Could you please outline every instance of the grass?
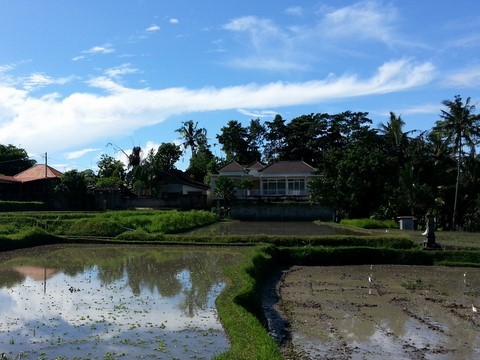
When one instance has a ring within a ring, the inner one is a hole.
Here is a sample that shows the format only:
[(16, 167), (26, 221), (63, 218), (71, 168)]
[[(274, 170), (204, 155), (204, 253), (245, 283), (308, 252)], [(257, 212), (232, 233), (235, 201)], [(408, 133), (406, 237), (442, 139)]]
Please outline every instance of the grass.
[(397, 223), (393, 220), (381, 220), (366, 218), (360, 219), (342, 219), (340, 222), (341, 225), (350, 226), (366, 229), (390, 229), (398, 227)]
[(196, 210), (183, 212), (174, 210), (170, 211), (138, 210), (134, 211), (81, 212), (36, 212), (14, 213), (0, 213), (0, 234), (9, 236), (14, 235), (33, 227), (38, 227), (53, 235), (97, 236), (106, 237), (114, 237), (129, 231), (142, 231), (149, 234), (157, 234), (174, 233), (209, 224), (218, 221), (218, 216), (212, 212)]
[(220, 318), (228, 334), (232, 344), (230, 350), (216, 357), (217, 360), (242, 359), (251, 359), (274, 360), (283, 358), (278, 346), (260, 321), (261, 315), (260, 291), (262, 282), (272, 268), (273, 255), (276, 249), (271, 245), (263, 246), (254, 248), (246, 253), (246, 258), (242, 265), (227, 269), (226, 273), (230, 281), (229, 286), (221, 293), (216, 302)]

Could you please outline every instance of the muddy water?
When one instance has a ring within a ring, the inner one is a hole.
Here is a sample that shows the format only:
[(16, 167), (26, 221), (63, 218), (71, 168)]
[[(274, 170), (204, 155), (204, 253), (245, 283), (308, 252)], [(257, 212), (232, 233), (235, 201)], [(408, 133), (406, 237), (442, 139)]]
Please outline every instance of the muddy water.
[(290, 338), (283, 347), (286, 359), (480, 359), (480, 313), (472, 312), (472, 303), (480, 309), (480, 269), (468, 268), (375, 265), (371, 266), (310, 267), (295, 267), (286, 273), (279, 284), (280, 310), (290, 323)]
[(228, 341), (216, 314), (214, 301), (225, 285), (225, 280), (221, 274), (222, 268), (242, 259), (240, 253), (235, 249), (218, 248), (114, 246), (92, 246), (83, 245), (45, 247), (4, 253), (0, 253), (0, 355), (5, 353), (8, 359), (67, 358), (89, 359), (144, 358), (187, 358), (208, 359), (227, 350), (229, 346)]

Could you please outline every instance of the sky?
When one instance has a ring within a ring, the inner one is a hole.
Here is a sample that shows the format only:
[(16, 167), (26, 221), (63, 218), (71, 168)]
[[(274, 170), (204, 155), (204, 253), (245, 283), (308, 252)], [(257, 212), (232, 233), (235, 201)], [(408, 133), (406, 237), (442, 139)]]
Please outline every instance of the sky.
[[(129, 153), (134, 146), (140, 146), (145, 153), (165, 142), (181, 143), (177, 130), (184, 121), (192, 120), (205, 129), (214, 154), (222, 157), (216, 136), (229, 120), (236, 120), (247, 126), (251, 119), (271, 120), (278, 114), (288, 121), (298, 116), (313, 113), (337, 113), (349, 110), (368, 112), (374, 127), (387, 122), (391, 110), (406, 122), (405, 130), (430, 130), (439, 118), (443, 100), (453, 100), (455, 96), (470, 97), (473, 105), (480, 101), (480, 17), (477, 0), (448, 0), (426, 1), (411, 0), (371, 1), (328, 0), (324, 1), (248, 0), (236, 1), (202, 0), (195, 1), (119, 0), (0, 0), (0, 144), (10, 144), (25, 149), (31, 158), (43, 164), (47, 153), (47, 163), (60, 171), (96, 169), (102, 153), (122, 159), (121, 149)], [(176, 165), (181, 170), (189, 166), (188, 152)]]

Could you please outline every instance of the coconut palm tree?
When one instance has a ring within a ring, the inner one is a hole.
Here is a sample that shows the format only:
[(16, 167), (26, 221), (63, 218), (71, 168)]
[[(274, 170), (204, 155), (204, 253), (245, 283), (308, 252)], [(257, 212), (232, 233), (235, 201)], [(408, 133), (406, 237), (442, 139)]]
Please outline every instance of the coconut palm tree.
[(394, 112), (390, 112), (389, 122), (386, 124), (380, 123), (379, 133), (385, 136), (394, 146), (398, 150), (396, 151), (401, 151), (408, 140), (408, 135), (419, 130), (412, 130), (405, 132), (403, 130), (405, 123), (401, 116), (397, 116)]
[(460, 95), (456, 95), (454, 100), (445, 100), (441, 102), (448, 110), (441, 110), (440, 119), (436, 122), (435, 131), (439, 132), (443, 138), (446, 144), (450, 145), (453, 149), (453, 153), (456, 155), (457, 169), (454, 204), (452, 219), (452, 229), (455, 229), (457, 218), (457, 211), (458, 193), (461, 171), (462, 158), (468, 149), (470, 156), (475, 156), (475, 149), (478, 144), (480, 139), (480, 116), (473, 113), (475, 110), (475, 105), (471, 103), (471, 99), (469, 96), (464, 103)]
[(206, 129), (202, 128), (198, 128), (198, 122), (194, 123), (192, 119), (187, 121), (183, 122), (181, 127), (174, 131), (176, 131), (181, 135), (183, 143), (182, 144), (183, 151), (186, 151), (188, 147), (194, 155), (197, 149), (200, 144), (206, 144)]

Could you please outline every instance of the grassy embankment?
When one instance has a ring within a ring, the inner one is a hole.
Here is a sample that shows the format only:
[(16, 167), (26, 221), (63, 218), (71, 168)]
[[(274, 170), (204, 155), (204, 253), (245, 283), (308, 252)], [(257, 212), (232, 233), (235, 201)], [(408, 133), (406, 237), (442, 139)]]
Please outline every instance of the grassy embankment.
[[(202, 211), (181, 212), (173, 211), (122, 211), (99, 213), (8, 213), (0, 216), (0, 251), (29, 246), (77, 241), (126, 242), (148, 242), (194, 244), (238, 244), (251, 245), (263, 243), (264, 245), (246, 249), (246, 260), (241, 266), (225, 270), (230, 280), (230, 284), (217, 300), (219, 315), (230, 337), (232, 348), (219, 359), (281, 359), (281, 353), (263, 325), (259, 292), (263, 281), (276, 266), (301, 265), (332, 265), (374, 263), (386, 263), (428, 265), (438, 264), (460, 266), (480, 266), (480, 244), (470, 239), (464, 247), (459, 235), (454, 240), (457, 246), (438, 251), (426, 251), (422, 249), (420, 232), (407, 232), (390, 229), (363, 230), (364, 236), (331, 235), (327, 236), (273, 236), (263, 235), (195, 236), (178, 232), (219, 221), (214, 214)], [(440, 232), (437, 237), (441, 243), (445, 238)]]

